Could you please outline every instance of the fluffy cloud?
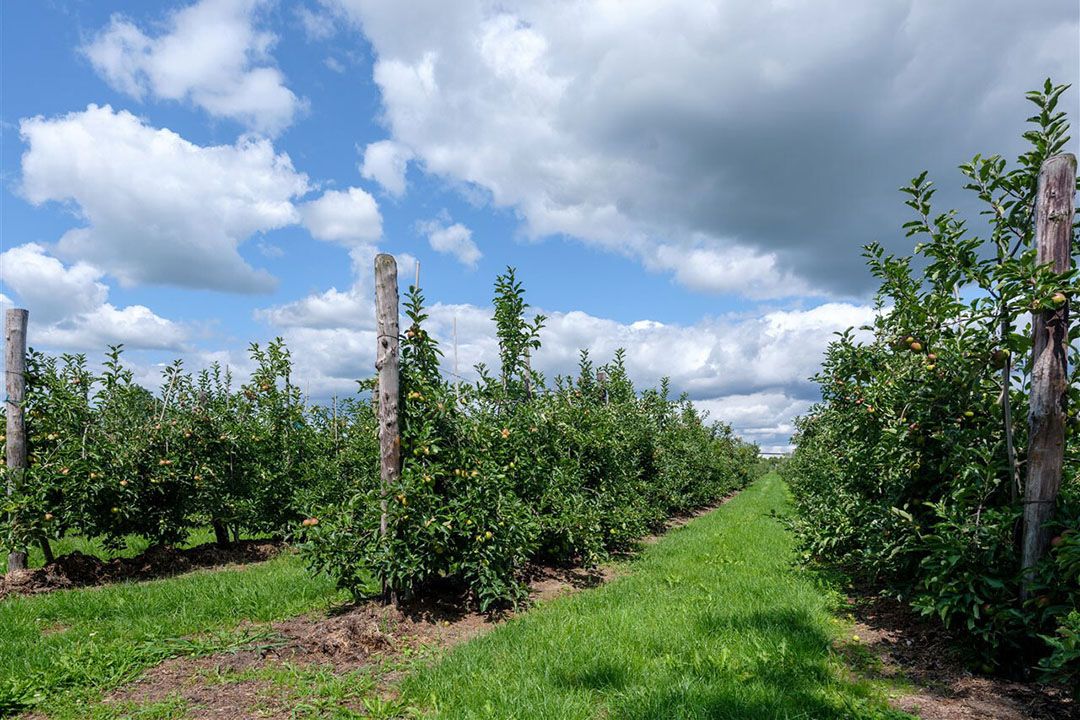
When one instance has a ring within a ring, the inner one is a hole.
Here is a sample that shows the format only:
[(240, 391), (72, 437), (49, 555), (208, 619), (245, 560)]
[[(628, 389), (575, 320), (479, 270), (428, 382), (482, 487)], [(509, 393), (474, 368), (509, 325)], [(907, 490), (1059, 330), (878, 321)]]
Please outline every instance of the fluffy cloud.
[(412, 157), (412, 153), (404, 145), (388, 140), (368, 144), (365, 148), (360, 168), (362, 176), (375, 181), (389, 194), (394, 197), (402, 197), (406, 189), (406, 176), (408, 163)]
[(417, 227), (427, 238), (431, 248), (437, 252), (450, 255), (467, 267), (474, 268), (482, 255), (472, 237), (472, 231), (460, 223), (445, 224), (436, 220), (419, 223)]
[(256, 16), (266, 0), (201, 0), (170, 14), (165, 24), (166, 32), (155, 37), (149, 36), (134, 23), (120, 15), (114, 15), (110, 21), (83, 50), (98, 73), (115, 89), (140, 100), (148, 96), (177, 101), (189, 101), (215, 116), (233, 119), (256, 131), (273, 134), (288, 126), (305, 104), (286, 86), (284, 76), (273, 64), (269, 52), (276, 40), (275, 35), (256, 29)]
[(137, 305), (118, 308), (107, 302), (108, 288), (100, 280), (103, 273), (83, 262), (67, 267), (38, 244), (27, 244), (10, 249), (0, 255), (0, 280), (18, 296), (22, 305), (30, 309), (31, 317), (29, 334), (32, 344), (61, 348), (65, 351), (89, 349), (100, 351), (105, 345), (121, 343), (134, 348), (176, 350), (182, 348), (187, 333), (175, 323), (158, 316), (145, 306)]
[(351, 187), (344, 191), (328, 190), (317, 199), (303, 204), (300, 208), (303, 223), (316, 239), (338, 242), (347, 246), (362, 244), (379, 239), (382, 233), (382, 219), (376, 202), (372, 196), (360, 188)]
[(0, 257), (3, 282), (15, 291), (26, 306), (34, 310), (35, 321), (51, 324), (75, 314), (90, 312), (104, 304), (108, 294), (108, 287), (100, 281), (102, 274), (99, 270), (81, 262), (67, 268), (57, 259), (49, 256), (41, 245), (27, 244), (6, 251)]
[(333, 329), (363, 329), (373, 327), (374, 302), (364, 286), (355, 286), (344, 291), (333, 288), (283, 305), (257, 310), (256, 317), (276, 327), (282, 328)]
[(156, 129), (128, 112), (90, 105), (86, 110), (54, 118), (35, 117), (21, 121), (20, 133), (28, 148), (22, 158), (22, 195), (34, 205), (52, 201), (72, 203), (86, 226), (70, 230), (58, 241), (57, 252), (61, 258), (86, 262), (107, 272), (126, 284), (150, 283), (241, 292), (259, 292), (273, 289), (275, 282), (267, 272), (250, 267), (236, 248), (253, 234), (293, 224), (301, 219), (291, 200), (309, 191), (308, 176), (297, 172), (286, 154), (277, 154), (268, 140), (244, 138), (233, 145), (199, 147), (167, 129)]
[[(326, 0), (363, 30), (378, 57), (374, 69), (392, 140), (410, 149), (426, 171), (484, 191), (494, 205), (515, 208), (532, 235), (567, 234), (632, 257), (697, 289), (772, 297), (788, 294), (863, 292), (869, 282), (856, 249), (866, 241), (897, 239), (906, 212), (895, 189), (925, 167), (947, 187), (958, 186), (954, 166), (977, 152), (1013, 153), (1027, 109), (1021, 93), (1047, 76), (1077, 84), (1077, 13), (1066, 3), (1044, 0), (1029, 3), (911, 0), (797, 2), (714, 1), (538, 2), (379, 3), (368, 0)], [(958, 196), (942, 192), (940, 201), (954, 204)]]
[(749, 441), (758, 443), (764, 452), (788, 452), (791, 448), (787, 440), (794, 431), (793, 417), (807, 413), (813, 401), (799, 398), (794, 398), (782, 392), (770, 392), (766, 391), (747, 394), (735, 394), (715, 399), (694, 402), (700, 411), (708, 412), (711, 419), (722, 419), (738, 429), (740, 436)]

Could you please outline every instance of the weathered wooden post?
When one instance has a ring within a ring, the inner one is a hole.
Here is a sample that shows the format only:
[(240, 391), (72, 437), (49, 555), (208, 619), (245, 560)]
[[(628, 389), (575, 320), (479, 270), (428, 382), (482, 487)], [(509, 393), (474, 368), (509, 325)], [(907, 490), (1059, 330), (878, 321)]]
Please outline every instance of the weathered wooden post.
[[(380, 534), (384, 539), (388, 532), (388, 497), (390, 490), (399, 480), (401, 471), (401, 447), (399, 417), (400, 383), (399, 348), (399, 305), (397, 265), (393, 255), (380, 254), (375, 257), (375, 277), (377, 344), (376, 368), (378, 373), (378, 420), (380, 451), (380, 473), (382, 488)], [(385, 600), (397, 604), (396, 590), (383, 581), (383, 592)]]
[[(1029, 441), (1023, 515), (1022, 566), (1025, 570), (1034, 566), (1044, 554), (1048, 543), (1048, 532), (1044, 526), (1053, 513), (1062, 477), (1065, 435), (1067, 387), (1068, 303), (1067, 298), (1055, 308), (1035, 313), (1033, 317), (1033, 359), (1031, 381), (1029, 419)], [(1071, 248), (1077, 163), (1075, 156), (1067, 153), (1047, 158), (1040, 171), (1035, 211), (1035, 235), (1038, 264), (1051, 263), (1055, 272), (1062, 273), (1071, 268)]]
[[(22, 482), (27, 465), (27, 454), (24, 409), (25, 396), (26, 348), (26, 333), (28, 321), (28, 310), (15, 308), (6, 311), (5, 333), (6, 449), (6, 493), (10, 497)], [(7, 557), (7, 571), (26, 569), (27, 565), (27, 552), (23, 550), (12, 550)]]

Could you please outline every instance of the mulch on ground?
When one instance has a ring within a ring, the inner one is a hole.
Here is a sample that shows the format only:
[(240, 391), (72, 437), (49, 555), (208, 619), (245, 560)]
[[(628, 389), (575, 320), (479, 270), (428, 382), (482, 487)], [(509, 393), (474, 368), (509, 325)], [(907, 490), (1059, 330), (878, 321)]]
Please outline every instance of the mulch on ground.
[(76, 551), (64, 555), (41, 568), (11, 571), (0, 579), (0, 596), (32, 594), (125, 581), (153, 579), (175, 575), (198, 569), (265, 561), (280, 553), (285, 547), (284, 543), (267, 540), (242, 540), (223, 546), (207, 544), (185, 549), (163, 546), (152, 547), (134, 557), (105, 560)]

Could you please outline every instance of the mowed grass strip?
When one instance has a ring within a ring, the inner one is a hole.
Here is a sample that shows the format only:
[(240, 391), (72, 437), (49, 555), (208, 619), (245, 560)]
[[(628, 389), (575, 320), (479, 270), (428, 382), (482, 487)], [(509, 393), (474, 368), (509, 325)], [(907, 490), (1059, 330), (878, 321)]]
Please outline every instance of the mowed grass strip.
[(449, 653), (442, 661), (404, 681), (404, 698), (438, 718), (498, 718), (567, 720), (601, 718), (628, 720), (815, 718), (874, 719), (910, 717), (887, 708), (882, 687), (853, 680), (829, 647), (838, 630), (831, 613), (840, 597), (793, 565), (793, 540), (781, 521), (788, 508), (787, 490), (778, 477), (771, 475), (760, 480), (722, 508), (670, 533), (633, 563), (629, 574), (606, 586), (550, 602)]
[(257, 628), (236, 629), (244, 621), (259, 623), (296, 616), (344, 600), (328, 578), (309, 574), (300, 558), (288, 552), (272, 560), (235, 569), (198, 571), (165, 579), (8, 598), (0, 601), (0, 716), (30, 705), (45, 712), (95, 697), (99, 692), (136, 677), (141, 671), (170, 657), (205, 654), (272, 640)]

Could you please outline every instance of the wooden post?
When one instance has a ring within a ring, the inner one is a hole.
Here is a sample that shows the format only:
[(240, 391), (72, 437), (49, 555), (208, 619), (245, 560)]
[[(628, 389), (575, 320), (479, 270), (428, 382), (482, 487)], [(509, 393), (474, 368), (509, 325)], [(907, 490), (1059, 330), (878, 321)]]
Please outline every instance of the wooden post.
[[(382, 487), (380, 533), (384, 539), (388, 532), (388, 495), (391, 487), (399, 481), (401, 470), (401, 445), (399, 419), (400, 387), (399, 342), (399, 302), (396, 261), (391, 254), (378, 254), (375, 259), (375, 277), (377, 344), (376, 368), (378, 373), (378, 420), (380, 451), (380, 474)], [(386, 600), (396, 604), (396, 590), (383, 581), (383, 593)]]
[[(1022, 547), (1022, 568), (1026, 570), (1034, 566), (1044, 554), (1048, 543), (1048, 532), (1044, 526), (1053, 514), (1062, 476), (1065, 435), (1067, 387), (1068, 301), (1056, 308), (1035, 313), (1033, 317), (1033, 358), (1029, 407), (1029, 442), (1024, 500)], [(1055, 273), (1064, 273), (1071, 268), (1071, 248), (1077, 163), (1074, 155), (1062, 154), (1047, 159), (1040, 170), (1035, 211), (1035, 235), (1038, 265), (1051, 263)]]
[[(6, 448), (6, 463), (7, 477), (6, 492), (9, 497), (14, 494), (16, 487), (22, 483), (27, 464), (27, 453), (24, 411), (26, 359), (26, 334), (29, 312), (25, 309), (10, 309), (6, 311), (5, 334)], [(27, 553), (25, 549), (10, 551), (7, 561), (7, 571), (26, 569), (27, 565)]]

